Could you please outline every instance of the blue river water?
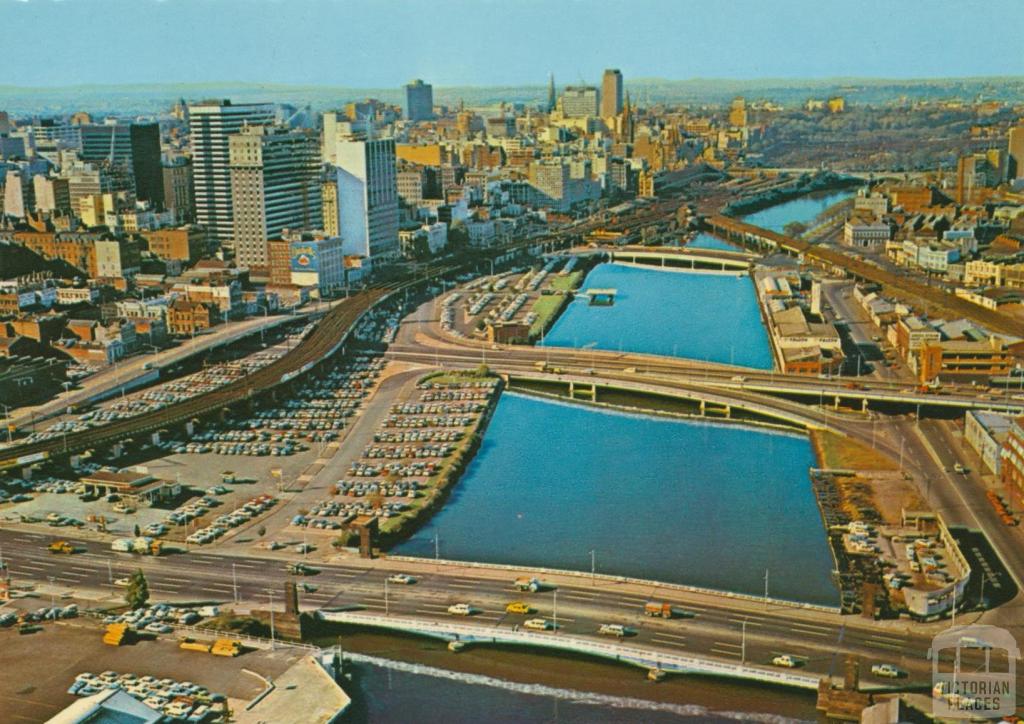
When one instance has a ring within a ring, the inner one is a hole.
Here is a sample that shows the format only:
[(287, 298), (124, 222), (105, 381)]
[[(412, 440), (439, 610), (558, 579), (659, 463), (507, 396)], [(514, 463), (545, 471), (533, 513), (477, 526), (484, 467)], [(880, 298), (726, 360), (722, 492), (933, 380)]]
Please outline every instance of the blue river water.
[(765, 369), (771, 369), (772, 359), (767, 333), (763, 326), (752, 280), (747, 276), (704, 274), (641, 268), (614, 264), (599, 264), (586, 276), (581, 288), (616, 288), (618, 293), (612, 306), (591, 306), (584, 297), (573, 301), (550, 329), (544, 341), (546, 346), (583, 347), (593, 344), (596, 348), (666, 355)]
[(742, 247), (735, 244), (730, 243), (710, 234), (702, 232), (695, 237), (690, 242), (686, 244), (687, 248), (733, 251), (743, 251)]
[(742, 217), (745, 222), (781, 233), (785, 225), (795, 221), (810, 225), (818, 215), (829, 207), (855, 194), (855, 190), (846, 190), (807, 195), (787, 202), (766, 208)]
[(815, 463), (808, 438), (742, 427), (624, 414), (508, 393), (500, 401), (479, 450), (442, 510), (412, 537), (397, 547), (399, 553), (432, 557), (436, 533), (442, 558), (589, 570), (593, 549), (598, 571), (760, 595), (764, 593), (765, 570), (769, 570), (769, 593), (775, 597), (834, 606), (839, 598), (831, 579), (832, 562), (807, 471)]

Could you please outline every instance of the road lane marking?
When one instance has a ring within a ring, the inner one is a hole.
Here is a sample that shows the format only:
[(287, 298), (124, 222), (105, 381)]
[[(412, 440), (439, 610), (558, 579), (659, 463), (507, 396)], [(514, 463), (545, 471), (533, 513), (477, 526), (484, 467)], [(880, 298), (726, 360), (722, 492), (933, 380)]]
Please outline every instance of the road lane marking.
[(864, 641), (864, 645), (873, 648), (883, 648), (887, 649), (891, 651), (902, 651), (904, 647), (891, 643), (882, 643), (879, 641)]
[(652, 637), (652, 643), (658, 643), (676, 647), (684, 647), (686, 646), (685, 642), (679, 641), (674, 641), (662, 639), (658, 637)]
[(652, 636), (667, 637), (675, 639), (686, 640), (688, 637), (675, 634), (659, 631), (652, 631)]

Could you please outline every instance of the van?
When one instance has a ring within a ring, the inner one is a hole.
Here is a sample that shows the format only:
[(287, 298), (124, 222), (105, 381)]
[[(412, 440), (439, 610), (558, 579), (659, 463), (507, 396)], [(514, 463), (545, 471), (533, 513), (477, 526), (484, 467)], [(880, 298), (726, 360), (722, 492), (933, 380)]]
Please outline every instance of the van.
[(602, 624), (598, 631), (599, 634), (613, 636), (622, 637), (627, 634), (627, 629), (623, 626), (619, 624)]

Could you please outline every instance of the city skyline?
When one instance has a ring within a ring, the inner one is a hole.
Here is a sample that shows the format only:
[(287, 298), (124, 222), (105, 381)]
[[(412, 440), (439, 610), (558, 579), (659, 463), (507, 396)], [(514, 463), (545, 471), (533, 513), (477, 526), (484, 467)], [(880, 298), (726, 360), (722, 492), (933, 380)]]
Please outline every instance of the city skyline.
[[(598, 82), (601, 69), (615, 65), (630, 79), (933, 79), (1024, 75), (1024, 60), (1009, 58), (1003, 49), (1015, 43), (1014, 30), (1024, 24), (1024, 6), (1004, 0), (986, 4), (988, 13), (1002, 20), (986, 30), (988, 42), (969, 46), (954, 54), (935, 52), (934, 38), (954, 35), (973, 19), (970, 10), (952, 2), (931, 4), (927, 24), (919, 23), (916, 10), (875, 0), (858, 6), (857, 18), (848, 18), (845, 3), (826, 3), (827, 12), (806, 13), (798, 0), (775, 3), (769, 10), (749, 1), (708, 8), (696, 3), (678, 3), (667, 10), (650, 1), (632, 5), (625, 27), (611, 2), (592, 4), (525, 2), (523, 18), (534, 10), (545, 18), (524, 40), (521, 33), (494, 33), (495, 16), (487, 3), (453, 0), (429, 6), (430, 15), (459, 17), (460, 33), (446, 35), (447, 52), (441, 53), (415, 20), (428, 12), (427, 5), (408, 2), (346, 3), (317, 0), (294, 2), (225, 0), (212, 3), (172, 0), (131, 3), (115, 0), (103, 4), (118, 16), (118, 42), (94, 46), (77, 30), (97, 25), (96, 5), (73, 0), (59, 2), (6, 0), (0, 4), (0, 21), (9, 29), (5, 81), (7, 87), (33, 88), (168, 82), (227, 82), (372, 88), (397, 87), (418, 76), (437, 87), (542, 84), (551, 70), (565, 82)], [(268, 31), (266, 7), (289, 11), (288, 21)], [(466, 64), (442, 60), (471, 57), (505, 58), (505, 62)], [(402, 48), (402, 53), (387, 53), (370, 39), (388, 35), (387, 48)], [(835, 53), (838, 47), (860, 47), (865, 53)], [(53, 48), (62, 50), (39, 64), (39, 54)], [(43, 39), (34, 29), (49, 27)], [(642, 58), (628, 48), (643, 47)], [(609, 44), (622, 50), (608, 55)]]

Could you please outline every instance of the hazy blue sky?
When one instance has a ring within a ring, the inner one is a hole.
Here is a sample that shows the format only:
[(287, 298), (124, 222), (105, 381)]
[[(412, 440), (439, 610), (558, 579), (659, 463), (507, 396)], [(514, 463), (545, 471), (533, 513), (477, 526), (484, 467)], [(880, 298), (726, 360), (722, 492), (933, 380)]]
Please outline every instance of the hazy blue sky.
[(793, 78), (851, 76), (900, 78), (1024, 74), (1020, 41), (1024, 23), (1024, 0), (415, 0), (0, 0), (3, 58), (0, 68), (0, 85), (45, 86), (96, 83), (238, 81), (366, 87), (393, 87), (419, 76), (440, 86), (540, 84), (552, 70), (560, 82), (598, 79), (603, 67), (616, 66), (629, 78)]

